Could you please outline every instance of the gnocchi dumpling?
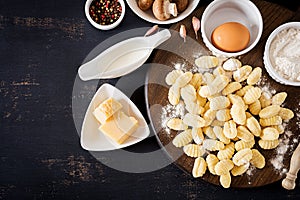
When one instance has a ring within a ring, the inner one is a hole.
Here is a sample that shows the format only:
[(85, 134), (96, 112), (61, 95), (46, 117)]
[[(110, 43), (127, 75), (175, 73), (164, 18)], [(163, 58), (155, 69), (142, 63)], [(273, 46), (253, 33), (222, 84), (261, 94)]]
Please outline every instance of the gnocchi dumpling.
[(257, 118), (251, 117), (249, 118), (247, 118), (246, 123), (247, 128), (251, 131), (252, 134), (258, 137), (260, 136), (261, 132), (261, 127), (259, 123), (256, 119)]
[(192, 173), (193, 177), (198, 178), (198, 177), (202, 177), (205, 174), (207, 167), (206, 161), (203, 159), (205, 158), (199, 157), (195, 159), (193, 168)]
[(281, 125), (282, 123), (282, 118), (279, 116), (272, 116), (274, 117), (266, 118), (260, 118), (260, 125), (264, 127), (268, 126), (277, 125)]
[(219, 110), (229, 107), (230, 103), (229, 99), (227, 97), (223, 96), (217, 96), (219, 97), (215, 97), (210, 100), (210, 108), (213, 110)]
[(278, 113), (280, 117), (284, 120), (289, 120), (293, 118), (294, 116), (294, 114), (292, 110), (285, 108), (280, 108), (279, 113)]
[(243, 97), (248, 90), (254, 87), (251, 85), (247, 85), (245, 86), (236, 92), (235, 94), (241, 97)]
[(172, 142), (174, 146), (178, 147), (182, 147), (192, 142), (193, 138), (192, 136), (192, 132), (191, 129), (188, 129), (184, 131), (175, 136), (175, 137)]
[(261, 105), (259, 100), (256, 100), (255, 102), (249, 105), (249, 111), (254, 115), (259, 115), (259, 114), (261, 110)]
[(219, 63), (219, 59), (217, 57), (213, 56), (202, 56), (198, 58), (195, 61), (196, 66), (200, 68), (203, 68), (208, 69), (216, 67)]
[(249, 149), (253, 147), (255, 143), (255, 140), (249, 141), (251, 142), (246, 142), (242, 140), (239, 141), (238, 140), (235, 144), (235, 147), (236, 151), (239, 151), (243, 149), (249, 148)]
[(182, 99), (186, 102), (192, 102), (196, 101), (197, 97), (196, 95), (196, 91), (194, 87), (190, 84), (188, 84), (182, 88), (181, 89), (180, 91)]
[(242, 140), (246, 142), (249, 142), (254, 140), (254, 135), (244, 126), (238, 126), (237, 129), (237, 137)]
[(173, 105), (177, 105), (179, 103), (180, 99), (180, 88), (175, 85), (172, 85), (169, 90), (168, 95), (168, 99), (170, 103), (171, 104)]
[(234, 143), (232, 142), (230, 143), (227, 145), (226, 145), (224, 149), (220, 150), (217, 154), (218, 159), (221, 160), (227, 159), (231, 159), (233, 155), (235, 150)]
[(276, 94), (272, 97), (272, 105), (281, 105), (285, 100), (287, 96), (287, 93), (285, 92), (281, 92)]
[(251, 152), (252, 150), (252, 160), (251, 158), (250, 163), (256, 167), (256, 168), (261, 169), (265, 166), (265, 159), (263, 155), (256, 149), (252, 149)]
[(238, 82), (241, 82), (247, 79), (252, 70), (252, 67), (250, 65), (246, 65), (244, 66), (243, 66), (235, 71), (233, 74), (233, 79)]
[(216, 118), (217, 120), (225, 122), (230, 120), (231, 118), (230, 109), (220, 109), (222, 110), (218, 110), (216, 113)]
[(169, 85), (174, 85), (176, 81), (177, 78), (184, 73), (182, 70), (174, 70), (170, 72), (169, 72), (166, 77), (165, 80), (165, 82)]
[(220, 176), (220, 184), (225, 188), (229, 188), (231, 184), (231, 176), (229, 172), (225, 174)]
[(231, 58), (227, 60), (223, 63), (223, 68), (228, 71), (234, 71), (238, 69), (242, 66), (242, 64), (239, 60), (234, 58)]
[(260, 88), (256, 87), (254, 87), (249, 89), (248, 89), (243, 98), (246, 105), (247, 104), (251, 104), (253, 103), (260, 98), (261, 94), (261, 92), (262, 92)]
[(216, 175), (215, 168), (216, 165), (219, 161), (217, 157), (213, 154), (209, 154), (208, 156), (207, 154), (206, 161), (208, 169), (211, 174)]
[(204, 127), (206, 123), (205, 119), (204, 119), (198, 115), (190, 114), (192, 113), (188, 113), (184, 116), (183, 121), (183, 123), (189, 126), (196, 128)]
[(269, 106), (268, 106), (264, 108), (260, 111), (259, 116), (261, 118), (269, 118), (275, 116), (279, 113), (281, 107), (278, 105), (271, 105)]
[(240, 166), (245, 164), (249, 162), (252, 158), (252, 153), (251, 149), (247, 148), (245, 149), (243, 149), (239, 151), (234, 155), (232, 159), (233, 163), (237, 166)]
[(279, 144), (279, 140), (278, 139), (274, 140), (262, 140), (262, 139), (258, 141), (259, 146), (263, 149), (266, 149), (267, 150), (276, 148)]
[(228, 95), (233, 93), (238, 90), (242, 88), (242, 85), (238, 82), (233, 82), (229, 83), (224, 89), (223, 88), (222, 95)]
[(205, 110), (203, 107), (196, 103), (188, 101), (189, 102), (185, 102), (185, 108), (188, 112), (192, 114), (199, 115), (203, 114)]
[(260, 136), (262, 140), (275, 140), (279, 138), (279, 131), (278, 133), (277, 129), (270, 127), (266, 127), (268, 128), (264, 128), (262, 131), (262, 132), (261, 136)]
[(186, 72), (182, 74), (176, 79), (176, 81), (174, 85), (175, 85), (180, 88), (181, 88), (185, 86), (190, 82), (193, 76), (194, 75), (190, 72)]
[(171, 118), (167, 123), (167, 127), (173, 130), (178, 130), (176, 131), (185, 130), (189, 127), (185, 124), (184, 124), (183, 120), (179, 118)]
[(214, 132), (216, 136), (219, 140), (225, 144), (229, 144), (230, 143), (230, 139), (225, 136), (223, 132), (223, 129), (221, 127), (217, 126), (216, 125), (213, 129)]
[(213, 139), (217, 139), (217, 138), (214, 132), (212, 127), (204, 127), (203, 130), (203, 132), (208, 138)]
[(192, 138), (196, 144), (202, 144), (202, 143), (204, 139), (204, 137), (203, 133), (202, 128), (193, 128), (191, 132), (191, 134)]
[(190, 82), (191, 85), (196, 89), (198, 89), (203, 83), (203, 75), (200, 73), (197, 73), (193, 74), (193, 76)]
[(194, 157), (196, 158), (201, 156), (204, 155), (205, 151), (205, 150), (202, 146), (195, 144), (187, 144), (189, 145), (185, 145), (183, 148), (184, 153), (188, 156), (190, 157)]
[(232, 139), (236, 137), (237, 137), (237, 131), (236, 124), (233, 120), (229, 120), (231, 121), (225, 122), (223, 132), (226, 137)]
[(250, 85), (255, 85), (260, 79), (262, 75), (262, 69), (260, 67), (256, 67), (250, 74), (248, 78), (247, 79), (247, 84)]
[(239, 104), (233, 104), (231, 108), (230, 113), (232, 117), (233, 121), (240, 125), (244, 125), (246, 121), (246, 114), (243, 106)]
[(215, 170), (216, 174), (220, 176), (221, 175), (226, 175), (234, 166), (234, 164), (232, 160), (228, 159), (226, 159), (219, 161), (215, 166)]
[(210, 151), (214, 151), (221, 150), (225, 148), (224, 143), (220, 141), (212, 139), (205, 139), (203, 142), (203, 146), (206, 150)]
[(231, 171), (231, 174), (234, 176), (239, 176), (245, 173), (248, 169), (250, 165), (250, 163), (248, 163), (238, 166), (235, 165)]

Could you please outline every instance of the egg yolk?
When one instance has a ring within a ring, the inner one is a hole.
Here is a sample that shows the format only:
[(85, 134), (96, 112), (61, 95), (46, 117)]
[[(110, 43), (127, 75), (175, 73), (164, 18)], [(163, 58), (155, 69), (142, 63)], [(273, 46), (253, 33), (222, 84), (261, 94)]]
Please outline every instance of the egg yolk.
[(242, 50), (246, 48), (249, 43), (250, 39), (250, 34), (248, 29), (243, 25), (237, 22), (227, 22), (217, 27), (213, 32), (211, 36), (211, 40), (214, 46), (219, 49), (223, 51), (230, 52), (237, 52)]

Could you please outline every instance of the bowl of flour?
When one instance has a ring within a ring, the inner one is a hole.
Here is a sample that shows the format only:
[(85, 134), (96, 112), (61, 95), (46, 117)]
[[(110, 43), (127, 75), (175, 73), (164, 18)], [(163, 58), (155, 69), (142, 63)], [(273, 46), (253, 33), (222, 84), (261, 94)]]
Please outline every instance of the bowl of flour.
[(272, 78), (278, 82), (282, 84), (296, 86), (300, 86), (300, 22), (290, 22), (280, 26), (273, 31), (270, 35), (266, 43), (264, 54), (264, 64), (267, 71)]

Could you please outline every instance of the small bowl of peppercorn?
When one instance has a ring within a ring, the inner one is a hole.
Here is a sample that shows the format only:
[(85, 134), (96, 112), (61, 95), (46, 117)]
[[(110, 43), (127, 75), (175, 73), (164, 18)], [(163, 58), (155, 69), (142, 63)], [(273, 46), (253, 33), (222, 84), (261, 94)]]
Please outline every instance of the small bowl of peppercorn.
[(124, 18), (125, 12), (125, 4), (123, 0), (87, 0), (85, 6), (85, 14), (90, 23), (96, 28), (102, 30), (109, 30), (114, 28), (119, 25), (123, 18)]

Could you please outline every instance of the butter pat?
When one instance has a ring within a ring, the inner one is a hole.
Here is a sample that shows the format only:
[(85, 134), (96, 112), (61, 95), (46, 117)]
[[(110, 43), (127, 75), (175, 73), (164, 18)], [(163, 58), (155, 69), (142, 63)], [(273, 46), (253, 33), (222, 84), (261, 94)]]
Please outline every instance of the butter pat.
[(138, 121), (133, 117), (128, 117), (127, 115), (120, 111), (121, 112), (118, 112), (106, 121), (106, 123), (101, 125), (98, 129), (105, 134), (107, 136), (119, 144), (122, 144), (126, 140), (137, 130), (138, 126)]
[(103, 102), (95, 109), (93, 113), (96, 119), (102, 124), (104, 124), (108, 118), (109, 118), (122, 108), (122, 106), (119, 102), (112, 98), (109, 98)]

